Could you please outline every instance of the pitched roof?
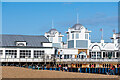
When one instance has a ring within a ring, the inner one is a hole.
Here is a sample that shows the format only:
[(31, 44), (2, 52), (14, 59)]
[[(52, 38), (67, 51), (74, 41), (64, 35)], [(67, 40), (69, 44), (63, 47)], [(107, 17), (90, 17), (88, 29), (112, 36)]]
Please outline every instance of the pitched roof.
[(0, 46), (16, 46), (15, 42), (18, 41), (25, 41), (27, 44), (27, 46), (36, 47), (42, 47), (42, 42), (49, 42), (49, 41), (45, 36), (41, 36), (27, 35), (9, 35), (4, 34), (0, 35), (0, 36), (2, 39), (0, 41)]

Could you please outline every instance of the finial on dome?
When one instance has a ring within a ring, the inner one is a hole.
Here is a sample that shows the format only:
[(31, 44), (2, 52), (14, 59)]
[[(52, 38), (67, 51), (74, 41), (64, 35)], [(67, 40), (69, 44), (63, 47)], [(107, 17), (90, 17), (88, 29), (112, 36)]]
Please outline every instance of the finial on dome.
[(52, 30), (54, 27), (53, 18), (52, 21)]
[(79, 14), (77, 12), (77, 24), (79, 24)]

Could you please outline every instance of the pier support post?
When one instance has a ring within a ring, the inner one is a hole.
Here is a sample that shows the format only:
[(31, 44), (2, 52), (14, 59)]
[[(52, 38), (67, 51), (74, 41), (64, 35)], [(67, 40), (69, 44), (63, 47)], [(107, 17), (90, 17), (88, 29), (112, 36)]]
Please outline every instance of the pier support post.
[(87, 72), (87, 67), (86, 69), (86, 74)]
[(118, 70), (116, 67), (116, 75), (118, 71)]
[(90, 67), (89, 69), (89, 74), (90, 72)]
[(102, 73), (104, 73), (104, 68), (102, 68)]
[(95, 69), (95, 74), (96, 72), (96, 67)]

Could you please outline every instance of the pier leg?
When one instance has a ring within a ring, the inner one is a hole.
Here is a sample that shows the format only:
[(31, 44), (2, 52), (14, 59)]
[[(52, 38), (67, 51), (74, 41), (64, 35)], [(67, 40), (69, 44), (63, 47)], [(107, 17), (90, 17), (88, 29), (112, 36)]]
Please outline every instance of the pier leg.
[(118, 71), (116, 67), (116, 75)]
[(86, 74), (87, 72), (87, 67), (86, 69)]
[(45, 65), (44, 70), (46, 70), (46, 66)]
[(60, 71), (60, 66), (58, 70)]
[(51, 66), (50, 69), (51, 70), (52, 70)]
[(89, 74), (90, 72), (90, 67), (89, 69)]
[(93, 67), (92, 69), (92, 74), (93, 72)]
[(95, 74), (96, 72), (96, 67), (95, 69)]

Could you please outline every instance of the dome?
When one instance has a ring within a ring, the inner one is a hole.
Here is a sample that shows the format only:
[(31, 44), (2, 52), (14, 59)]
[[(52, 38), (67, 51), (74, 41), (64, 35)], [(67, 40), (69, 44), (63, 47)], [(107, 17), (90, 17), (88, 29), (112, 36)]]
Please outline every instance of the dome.
[(104, 49), (109, 50), (114, 50), (115, 47), (113, 43), (107, 43), (104, 47)]
[(50, 33), (54, 34), (57, 30), (55, 29), (51, 29), (47, 32)]
[(74, 28), (75, 30), (79, 30), (84, 26), (82, 24), (76, 24), (71, 28)]

